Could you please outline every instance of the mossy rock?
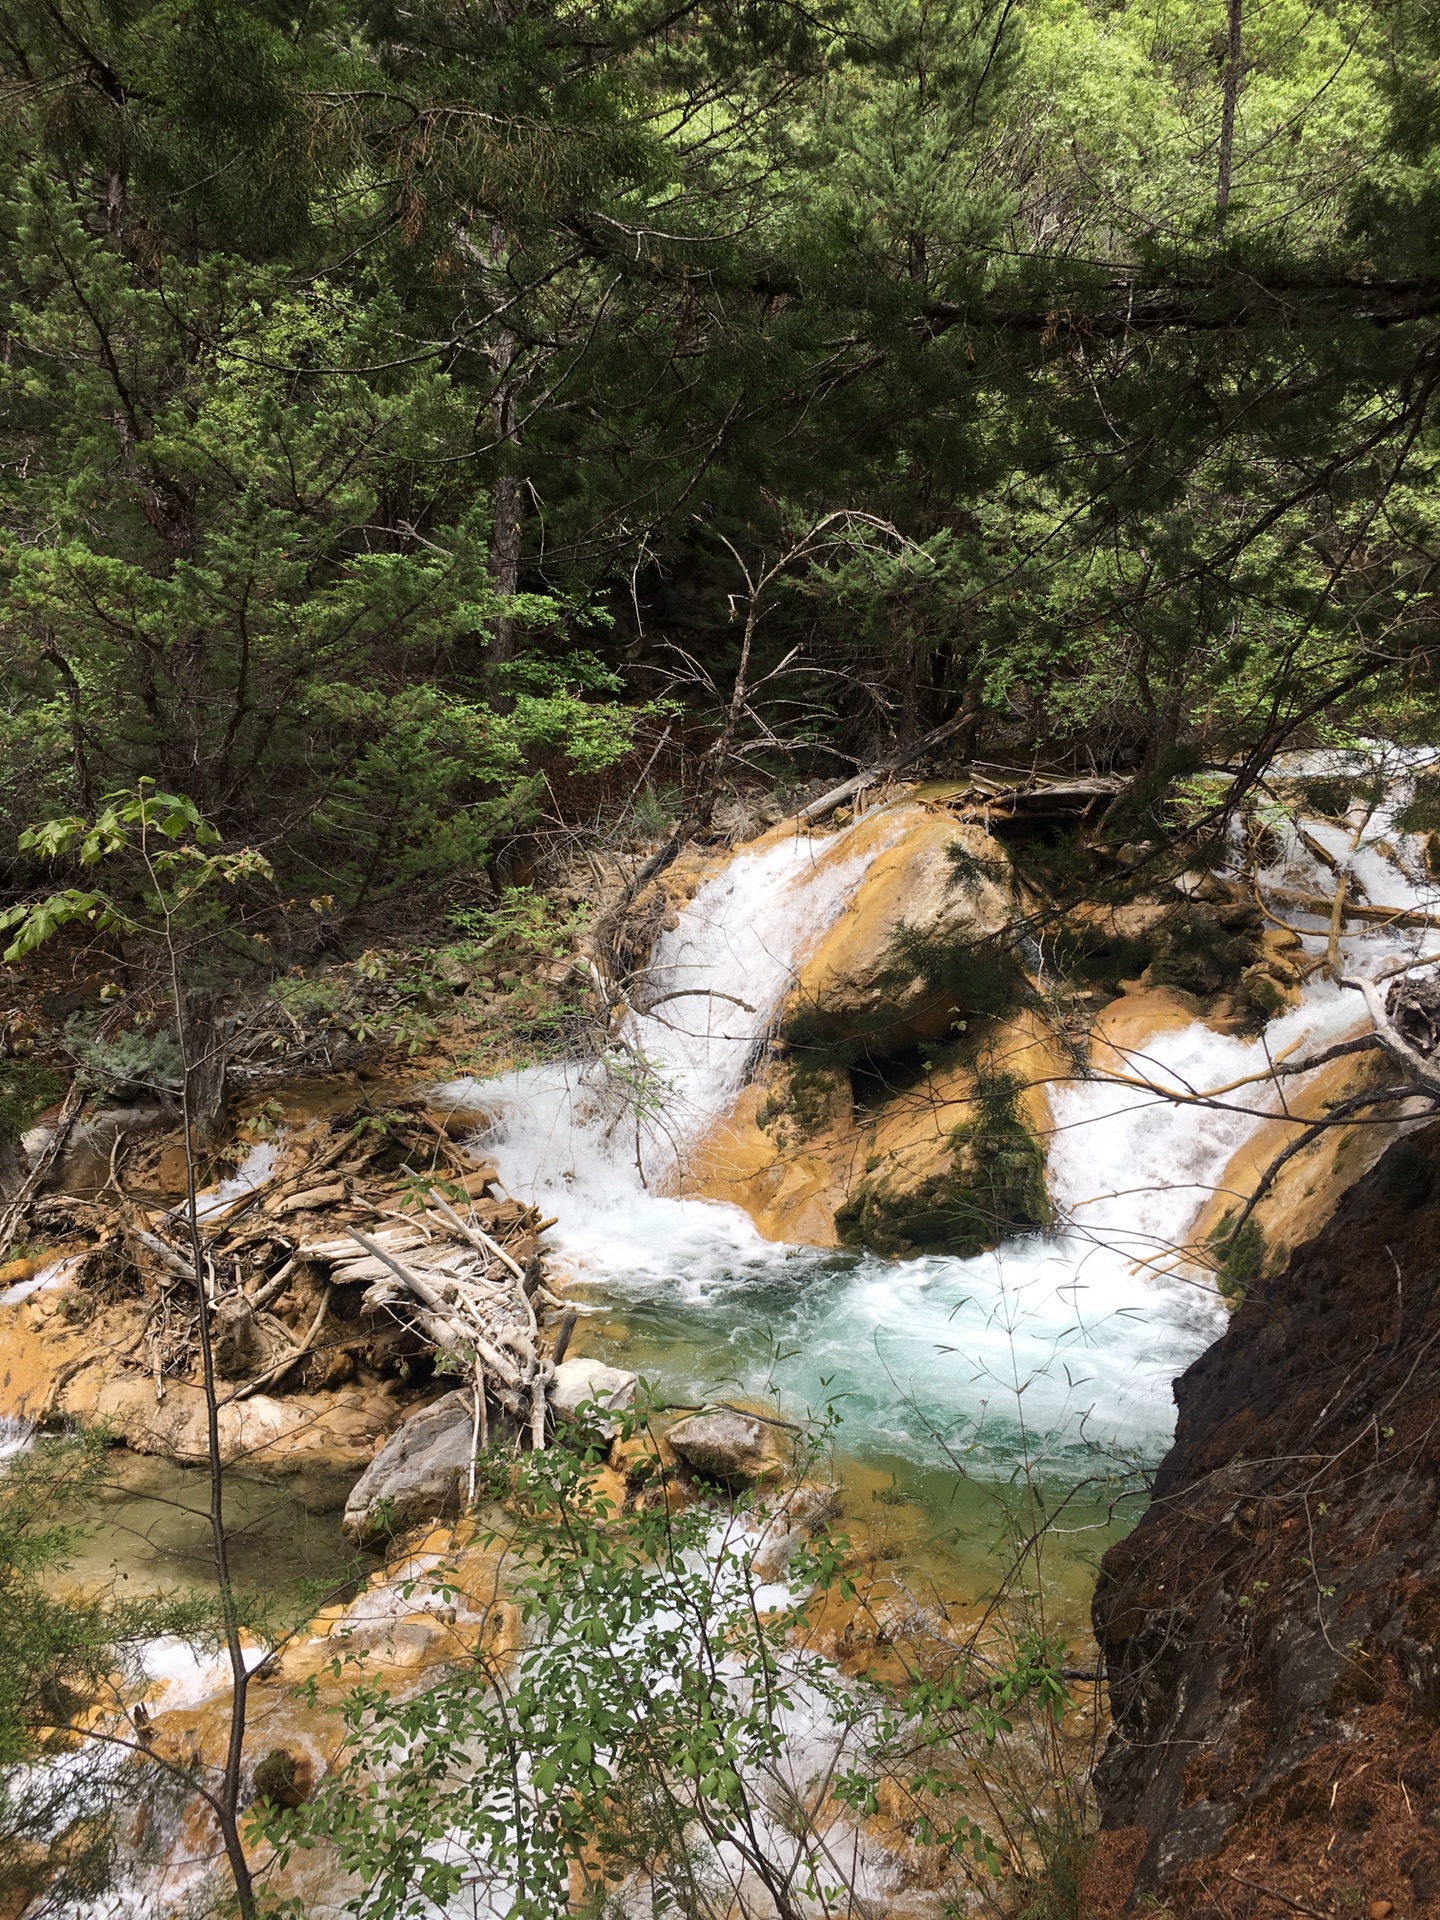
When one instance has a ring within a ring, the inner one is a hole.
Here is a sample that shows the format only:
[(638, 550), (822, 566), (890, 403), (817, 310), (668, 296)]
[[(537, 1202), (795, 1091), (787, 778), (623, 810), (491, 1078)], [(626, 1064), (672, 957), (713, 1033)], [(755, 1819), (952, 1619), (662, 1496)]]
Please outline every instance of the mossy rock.
[(1260, 960), (1262, 926), (1258, 915), (1245, 908), (1227, 913), (1197, 904), (1181, 908), (1164, 922), (1150, 976), (1154, 983), (1208, 996), (1235, 989), (1245, 972)]
[(889, 1058), (920, 1044), (945, 1040), (957, 1018), (997, 1013), (1024, 990), (1024, 975), (1014, 958), (1016, 904), (1008, 859), (1000, 845), (978, 829), (921, 808), (902, 806), (876, 816), (873, 856), (846, 907), (825, 930), (801, 969), (782, 1013), (780, 1035), (793, 1050), (809, 1052), (817, 1062), (846, 1065)]
[(1069, 927), (1063, 928), (1052, 943), (1051, 960), (1057, 970), (1078, 984), (1118, 993), (1123, 982), (1136, 979), (1150, 966), (1155, 954), (1155, 942), (1138, 936), (1108, 934), (1101, 927)]
[(865, 1179), (835, 1214), (841, 1244), (864, 1247), (886, 1255), (936, 1251), (970, 1258), (1021, 1232), (1039, 1230), (1053, 1217), (1045, 1185), (1044, 1147), (1017, 1112), (1019, 1082), (1006, 1077), (979, 1083), (974, 1117), (962, 1123), (950, 1135), (951, 1165), (909, 1189), (896, 1189), (881, 1169)]
[(780, 1144), (803, 1143), (848, 1120), (852, 1105), (850, 1080), (843, 1068), (801, 1060), (779, 1070), (756, 1115), (758, 1126), (773, 1133)]
[(838, 1031), (822, 1010), (803, 1005), (791, 1013), (782, 1026), (780, 1036), (803, 1070), (819, 1075), (887, 1060), (909, 1046), (911, 1023), (908, 1019), (873, 1013), (855, 1017), (845, 1031)]
[(1123, 982), (1144, 976), (1150, 983), (1207, 1000), (1226, 992), (1235, 993), (1267, 1018), (1272, 1009), (1266, 1002), (1284, 1003), (1283, 989), (1260, 981), (1260, 973), (1268, 971), (1263, 940), (1264, 922), (1257, 910), (1244, 903), (1218, 906), (1187, 901), (1168, 908), (1133, 906), (1117, 910), (1112, 921), (1072, 919), (1058, 934), (1051, 949), (1055, 965), (1071, 978), (1086, 985), (1119, 992)]

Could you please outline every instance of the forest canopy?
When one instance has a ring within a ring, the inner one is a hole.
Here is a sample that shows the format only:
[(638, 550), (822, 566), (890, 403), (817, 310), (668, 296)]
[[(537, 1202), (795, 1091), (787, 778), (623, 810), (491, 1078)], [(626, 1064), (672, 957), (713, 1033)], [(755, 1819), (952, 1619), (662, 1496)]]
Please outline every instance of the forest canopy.
[[(663, 736), (695, 756), (722, 731), (724, 771), (823, 781), (954, 720), (964, 748), (1138, 770), (1158, 787), (1203, 765), (1256, 770), (1282, 743), (1433, 726), (1437, 175), (1434, 13), (1411, 0), (1142, 0), (753, 0), (271, 5), (267, 0), (14, 0), (0, 25), (0, 796), (10, 833), (147, 777), (189, 797), (222, 834), (264, 848), (280, 888), (320, 885), (349, 904), (487, 856), (527, 821), (539, 794), (617, 767), (628, 787)], [(735, 677), (747, 605), (757, 648), (737, 704)]]

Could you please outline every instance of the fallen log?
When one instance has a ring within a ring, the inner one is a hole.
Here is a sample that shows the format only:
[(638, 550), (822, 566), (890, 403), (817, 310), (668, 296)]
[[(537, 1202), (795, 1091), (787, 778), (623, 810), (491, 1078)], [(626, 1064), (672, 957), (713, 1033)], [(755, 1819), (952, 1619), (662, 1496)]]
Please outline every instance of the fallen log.
[(366, 1250), (383, 1261), (400, 1281), (438, 1321), (442, 1322), (450, 1332), (451, 1339), (443, 1344), (453, 1345), (458, 1352), (468, 1342), (488, 1369), (496, 1373), (506, 1386), (516, 1390), (523, 1385), (521, 1374), (479, 1331), (451, 1318), (449, 1303), (425, 1280), (381, 1249), (356, 1229), (351, 1228), (352, 1235)]
[(973, 713), (962, 712), (907, 747), (899, 749), (821, 795), (795, 815), (797, 825), (813, 824), (826, 817), (853, 795), (887, 775), (898, 771), (956, 734), (973, 721)]
[(524, 1270), (500, 1244), (478, 1227), (472, 1228), (463, 1223), (450, 1205), (438, 1191), (433, 1191), (429, 1197), (431, 1201), (460, 1233), (478, 1250), (498, 1259), (507, 1266), (523, 1284)]
[[(1440, 914), (1415, 909), (1364, 903), (1351, 899), (1343, 901), (1343, 919), (1387, 926), (1440, 928)], [(1335, 900), (1293, 889), (1269, 887), (1265, 896), (1271, 902), (1324, 919), (1328, 924), (1335, 907)]]

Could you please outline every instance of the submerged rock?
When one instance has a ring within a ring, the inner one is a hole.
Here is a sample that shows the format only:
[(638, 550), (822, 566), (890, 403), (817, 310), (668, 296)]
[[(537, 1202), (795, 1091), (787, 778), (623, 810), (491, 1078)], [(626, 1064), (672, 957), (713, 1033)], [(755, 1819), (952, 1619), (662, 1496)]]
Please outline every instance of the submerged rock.
[(410, 1415), (370, 1463), (348, 1496), (342, 1525), (347, 1538), (358, 1547), (377, 1547), (392, 1535), (433, 1519), (461, 1512), (474, 1446), (474, 1404), (468, 1392), (456, 1391)]
[(785, 1430), (756, 1416), (723, 1407), (687, 1417), (670, 1430), (667, 1439), (676, 1456), (697, 1473), (731, 1486), (749, 1484), (780, 1472), (786, 1464)]

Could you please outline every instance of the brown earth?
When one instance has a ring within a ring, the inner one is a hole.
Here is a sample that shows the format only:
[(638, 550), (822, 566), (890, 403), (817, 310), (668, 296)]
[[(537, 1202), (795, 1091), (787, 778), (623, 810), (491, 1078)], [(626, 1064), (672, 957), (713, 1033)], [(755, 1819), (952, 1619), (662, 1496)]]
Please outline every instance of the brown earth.
[(1087, 1887), (1089, 1920), (1137, 1910), (1173, 1914), (1180, 1920), (1276, 1920), (1289, 1913), (1410, 1917), (1440, 1912), (1440, 1499), (1440, 1125), (1398, 1141), (1341, 1202), (1330, 1224), (1272, 1279), (1255, 1285), (1224, 1335), (1178, 1382), (1179, 1426), (1147, 1516), (1104, 1560), (1093, 1616), (1109, 1675), (1115, 1729), (1095, 1780), (1105, 1829)]

